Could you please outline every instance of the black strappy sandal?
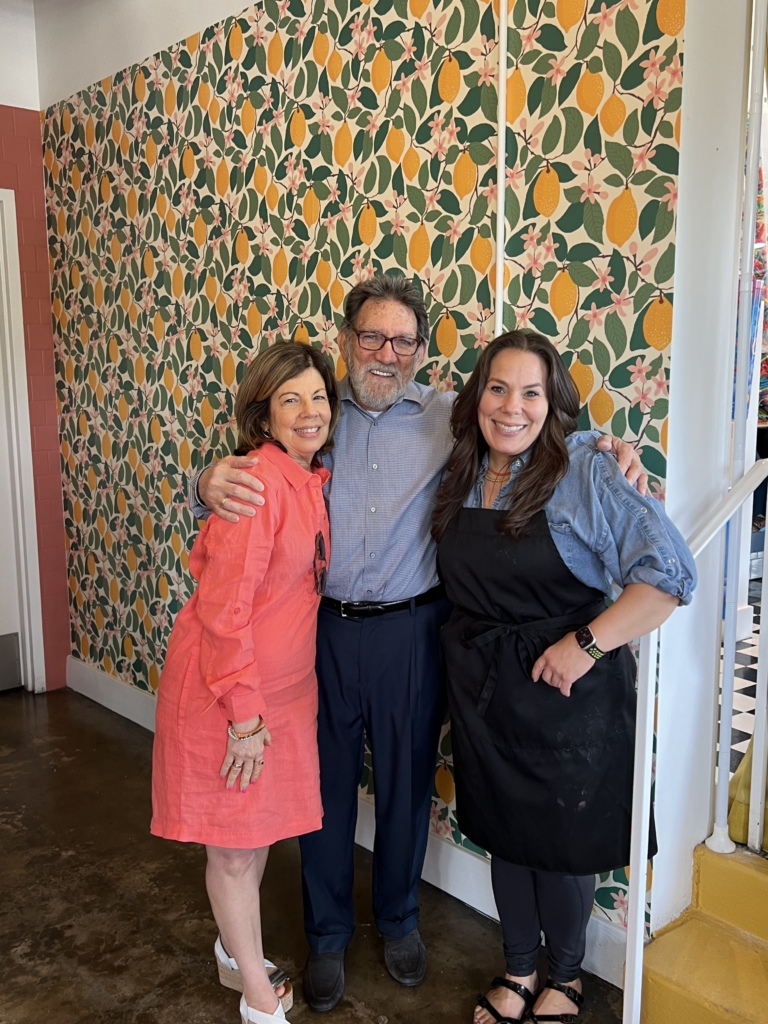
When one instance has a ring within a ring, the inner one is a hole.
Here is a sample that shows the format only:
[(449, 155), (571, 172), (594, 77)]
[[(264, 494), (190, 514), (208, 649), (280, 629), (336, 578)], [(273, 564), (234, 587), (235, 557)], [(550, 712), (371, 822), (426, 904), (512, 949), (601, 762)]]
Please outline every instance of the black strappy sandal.
[(521, 1017), (515, 1018), (503, 1017), (499, 1012), (490, 1002), (485, 995), (478, 995), (476, 1004), (489, 1013), (498, 1024), (519, 1024), (525, 1017), (536, 998), (535, 994), (522, 984), (500, 977), (495, 977), (491, 984), (491, 988), (504, 987), (521, 997), (524, 1001)]
[[(529, 1010), (526, 1019), (531, 1024), (540, 1024), (540, 1022), (559, 1022), (559, 1024), (577, 1024), (579, 1018), (578, 1014), (570, 1013), (536, 1015), (533, 1010)], [(580, 1009), (584, 1001), (583, 995), (570, 986), (551, 980), (547, 980), (544, 986), (561, 992)]]

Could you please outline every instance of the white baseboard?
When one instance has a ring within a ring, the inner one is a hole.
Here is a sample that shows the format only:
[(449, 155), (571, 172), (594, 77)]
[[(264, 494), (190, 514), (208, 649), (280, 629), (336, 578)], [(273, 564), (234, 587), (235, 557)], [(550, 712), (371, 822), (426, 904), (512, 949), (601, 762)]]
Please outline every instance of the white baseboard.
[(155, 728), (156, 698), (151, 694), (111, 676), (94, 666), (70, 656), (67, 660), (67, 686), (137, 724), (153, 732)]
[[(430, 833), (422, 878), (493, 920), (499, 920), (491, 885), (490, 861)], [(600, 918), (593, 914), (587, 927), (587, 945), (584, 969), (622, 989), (626, 943), (626, 931), (618, 925)], [(361, 798), (358, 805), (358, 817), (355, 842), (372, 851), (375, 832), (374, 805), (369, 800)]]

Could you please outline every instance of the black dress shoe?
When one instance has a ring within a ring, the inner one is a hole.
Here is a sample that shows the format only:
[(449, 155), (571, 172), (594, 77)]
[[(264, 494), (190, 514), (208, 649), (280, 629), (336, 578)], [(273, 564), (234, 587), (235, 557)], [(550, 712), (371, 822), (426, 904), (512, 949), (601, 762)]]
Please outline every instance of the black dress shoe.
[(403, 938), (396, 938), (384, 937), (385, 948), (384, 952), (386, 965), (390, 974), (396, 981), (405, 986), (419, 986), (425, 979), (427, 968), (427, 952), (417, 929), (415, 929)]
[(339, 1003), (344, 991), (344, 949), (343, 951), (322, 954), (310, 953), (302, 974), (303, 992), (306, 1001), (312, 1010), (319, 1012), (331, 1011)]

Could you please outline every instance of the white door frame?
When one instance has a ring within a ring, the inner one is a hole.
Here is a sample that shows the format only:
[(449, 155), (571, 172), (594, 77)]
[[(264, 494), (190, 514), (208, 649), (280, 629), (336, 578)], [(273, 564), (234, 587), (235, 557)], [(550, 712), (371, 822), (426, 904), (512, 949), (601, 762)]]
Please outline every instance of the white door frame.
[(12, 190), (0, 188), (0, 387), (3, 391), (7, 422), (0, 425), (7, 432), (10, 463), (13, 522), (8, 525), (13, 532), (17, 558), (20, 631), (19, 640), (22, 682), (26, 690), (39, 693), (46, 689), (37, 531), (27, 384), (20, 271), (15, 196)]

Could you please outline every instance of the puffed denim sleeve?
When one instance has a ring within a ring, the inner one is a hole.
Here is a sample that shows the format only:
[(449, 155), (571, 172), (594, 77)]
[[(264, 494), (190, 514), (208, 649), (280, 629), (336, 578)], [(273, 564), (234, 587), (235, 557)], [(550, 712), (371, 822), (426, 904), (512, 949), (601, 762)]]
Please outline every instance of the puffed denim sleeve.
[(204, 470), (200, 470), (194, 477), (189, 478), (187, 488), (187, 492), (188, 506), (193, 516), (199, 520), (206, 520), (211, 516), (212, 512), (201, 500), (199, 495), (198, 486), (199, 478)]
[(697, 578), (693, 557), (679, 532), (656, 499), (642, 496), (626, 481), (614, 457), (583, 445), (570, 445), (570, 470), (560, 483), (546, 509), (553, 539), (573, 574), (589, 585), (599, 586), (596, 559), (602, 564), (603, 575), (622, 587), (632, 583), (647, 583), (679, 599), (682, 605), (690, 602)]

